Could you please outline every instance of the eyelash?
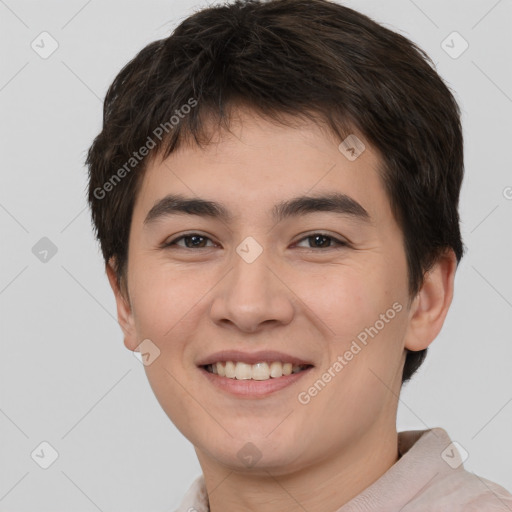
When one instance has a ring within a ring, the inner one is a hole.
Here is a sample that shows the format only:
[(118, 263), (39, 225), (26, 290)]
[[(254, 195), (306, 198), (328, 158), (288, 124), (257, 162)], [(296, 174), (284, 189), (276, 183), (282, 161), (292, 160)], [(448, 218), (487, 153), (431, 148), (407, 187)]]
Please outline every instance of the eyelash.
[[(311, 234), (304, 237), (295, 243), (299, 243), (303, 241), (308, 239), (313, 238), (318, 235), (331, 240), (335, 242), (339, 247), (347, 247), (350, 245), (348, 243), (342, 240), (336, 238), (326, 233), (316, 232)], [(190, 238), (197, 236), (204, 239), (212, 241), (210, 238), (205, 236), (198, 233), (191, 233), (182, 235), (168, 242), (163, 244), (163, 248), (170, 248), (175, 245), (179, 241), (183, 239)], [(326, 248), (318, 247), (320, 248), (309, 248), (310, 250), (317, 251), (323, 249), (334, 249), (335, 247), (330, 246)], [(191, 247), (177, 246), (183, 249), (193, 250), (195, 249)], [(208, 247), (200, 247), (197, 249), (205, 249)]]

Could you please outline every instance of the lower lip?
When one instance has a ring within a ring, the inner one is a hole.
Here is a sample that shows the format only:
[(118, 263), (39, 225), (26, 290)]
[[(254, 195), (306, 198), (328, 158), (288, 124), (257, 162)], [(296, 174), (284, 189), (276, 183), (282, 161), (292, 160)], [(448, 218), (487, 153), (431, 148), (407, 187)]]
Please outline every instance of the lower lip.
[(200, 370), (210, 382), (218, 388), (233, 395), (246, 398), (258, 398), (265, 397), (273, 393), (291, 385), (305, 376), (313, 367), (308, 368), (299, 372), (285, 376), (260, 381), (251, 379), (241, 380), (224, 377), (209, 372), (200, 366)]

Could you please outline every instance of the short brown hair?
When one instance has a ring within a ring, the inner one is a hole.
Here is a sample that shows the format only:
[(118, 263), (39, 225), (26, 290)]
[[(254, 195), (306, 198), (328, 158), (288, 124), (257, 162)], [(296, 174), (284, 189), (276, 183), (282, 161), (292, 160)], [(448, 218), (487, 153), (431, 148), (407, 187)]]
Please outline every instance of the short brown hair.
[[(106, 263), (113, 258), (120, 287), (125, 284), (129, 234), (134, 203), (150, 156), (134, 160), (134, 153), (152, 142), (151, 155), (160, 152), (165, 157), (186, 140), (202, 145), (209, 142), (205, 137), (207, 120), (216, 120), (228, 129), (232, 106), (245, 106), (267, 118), (285, 124), (284, 115), (306, 118), (327, 125), (341, 141), (356, 129), (375, 147), (382, 159), (382, 178), (394, 215), (404, 234), (411, 298), (419, 291), (425, 273), (446, 249), (453, 249), (458, 263), (464, 253), (459, 226), (458, 203), (463, 174), (463, 141), (459, 107), (449, 89), (437, 73), (429, 57), (409, 39), (382, 26), (363, 14), (339, 4), (325, 0), (236, 0), (230, 4), (206, 8), (185, 19), (170, 36), (147, 45), (121, 70), (109, 88), (104, 102), (103, 128), (89, 149), (86, 162), (89, 169), (89, 201), (96, 234)], [(408, 381), (426, 357), (426, 350), (407, 353), (402, 382)], [(192, 106), (186, 115), (180, 115), (185, 105)]]

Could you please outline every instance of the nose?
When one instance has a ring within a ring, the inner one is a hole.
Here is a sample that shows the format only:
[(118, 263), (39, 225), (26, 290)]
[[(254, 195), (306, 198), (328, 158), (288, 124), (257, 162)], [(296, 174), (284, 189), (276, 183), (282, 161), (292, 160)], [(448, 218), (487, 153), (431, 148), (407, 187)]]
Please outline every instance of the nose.
[(268, 251), (264, 250), (254, 261), (246, 260), (235, 252), (232, 267), (216, 289), (210, 312), (212, 320), (220, 325), (236, 326), (239, 330), (250, 333), (256, 332), (268, 325), (285, 325), (291, 322), (294, 314), (293, 293), (287, 286), (285, 276), (280, 275), (278, 266), (271, 263)]

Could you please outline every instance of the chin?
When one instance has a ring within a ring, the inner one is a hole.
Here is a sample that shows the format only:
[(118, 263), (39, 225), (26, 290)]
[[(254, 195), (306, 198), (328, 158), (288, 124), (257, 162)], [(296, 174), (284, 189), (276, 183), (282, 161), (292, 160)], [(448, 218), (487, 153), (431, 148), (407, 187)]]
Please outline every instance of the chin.
[[(303, 446), (298, 450), (291, 437), (286, 436), (286, 431), (281, 439), (265, 437), (264, 435), (250, 435), (231, 437), (227, 434), (221, 439), (215, 439), (211, 437), (205, 438), (200, 445), (199, 452), (213, 459), (217, 462), (225, 466), (230, 470), (238, 472), (250, 472), (256, 474), (260, 473), (268, 475), (267, 470), (276, 475), (288, 473), (293, 470), (299, 469), (300, 463), (299, 459), (303, 458), (304, 450)], [(267, 433), (273, 429), (269, 429)]]

